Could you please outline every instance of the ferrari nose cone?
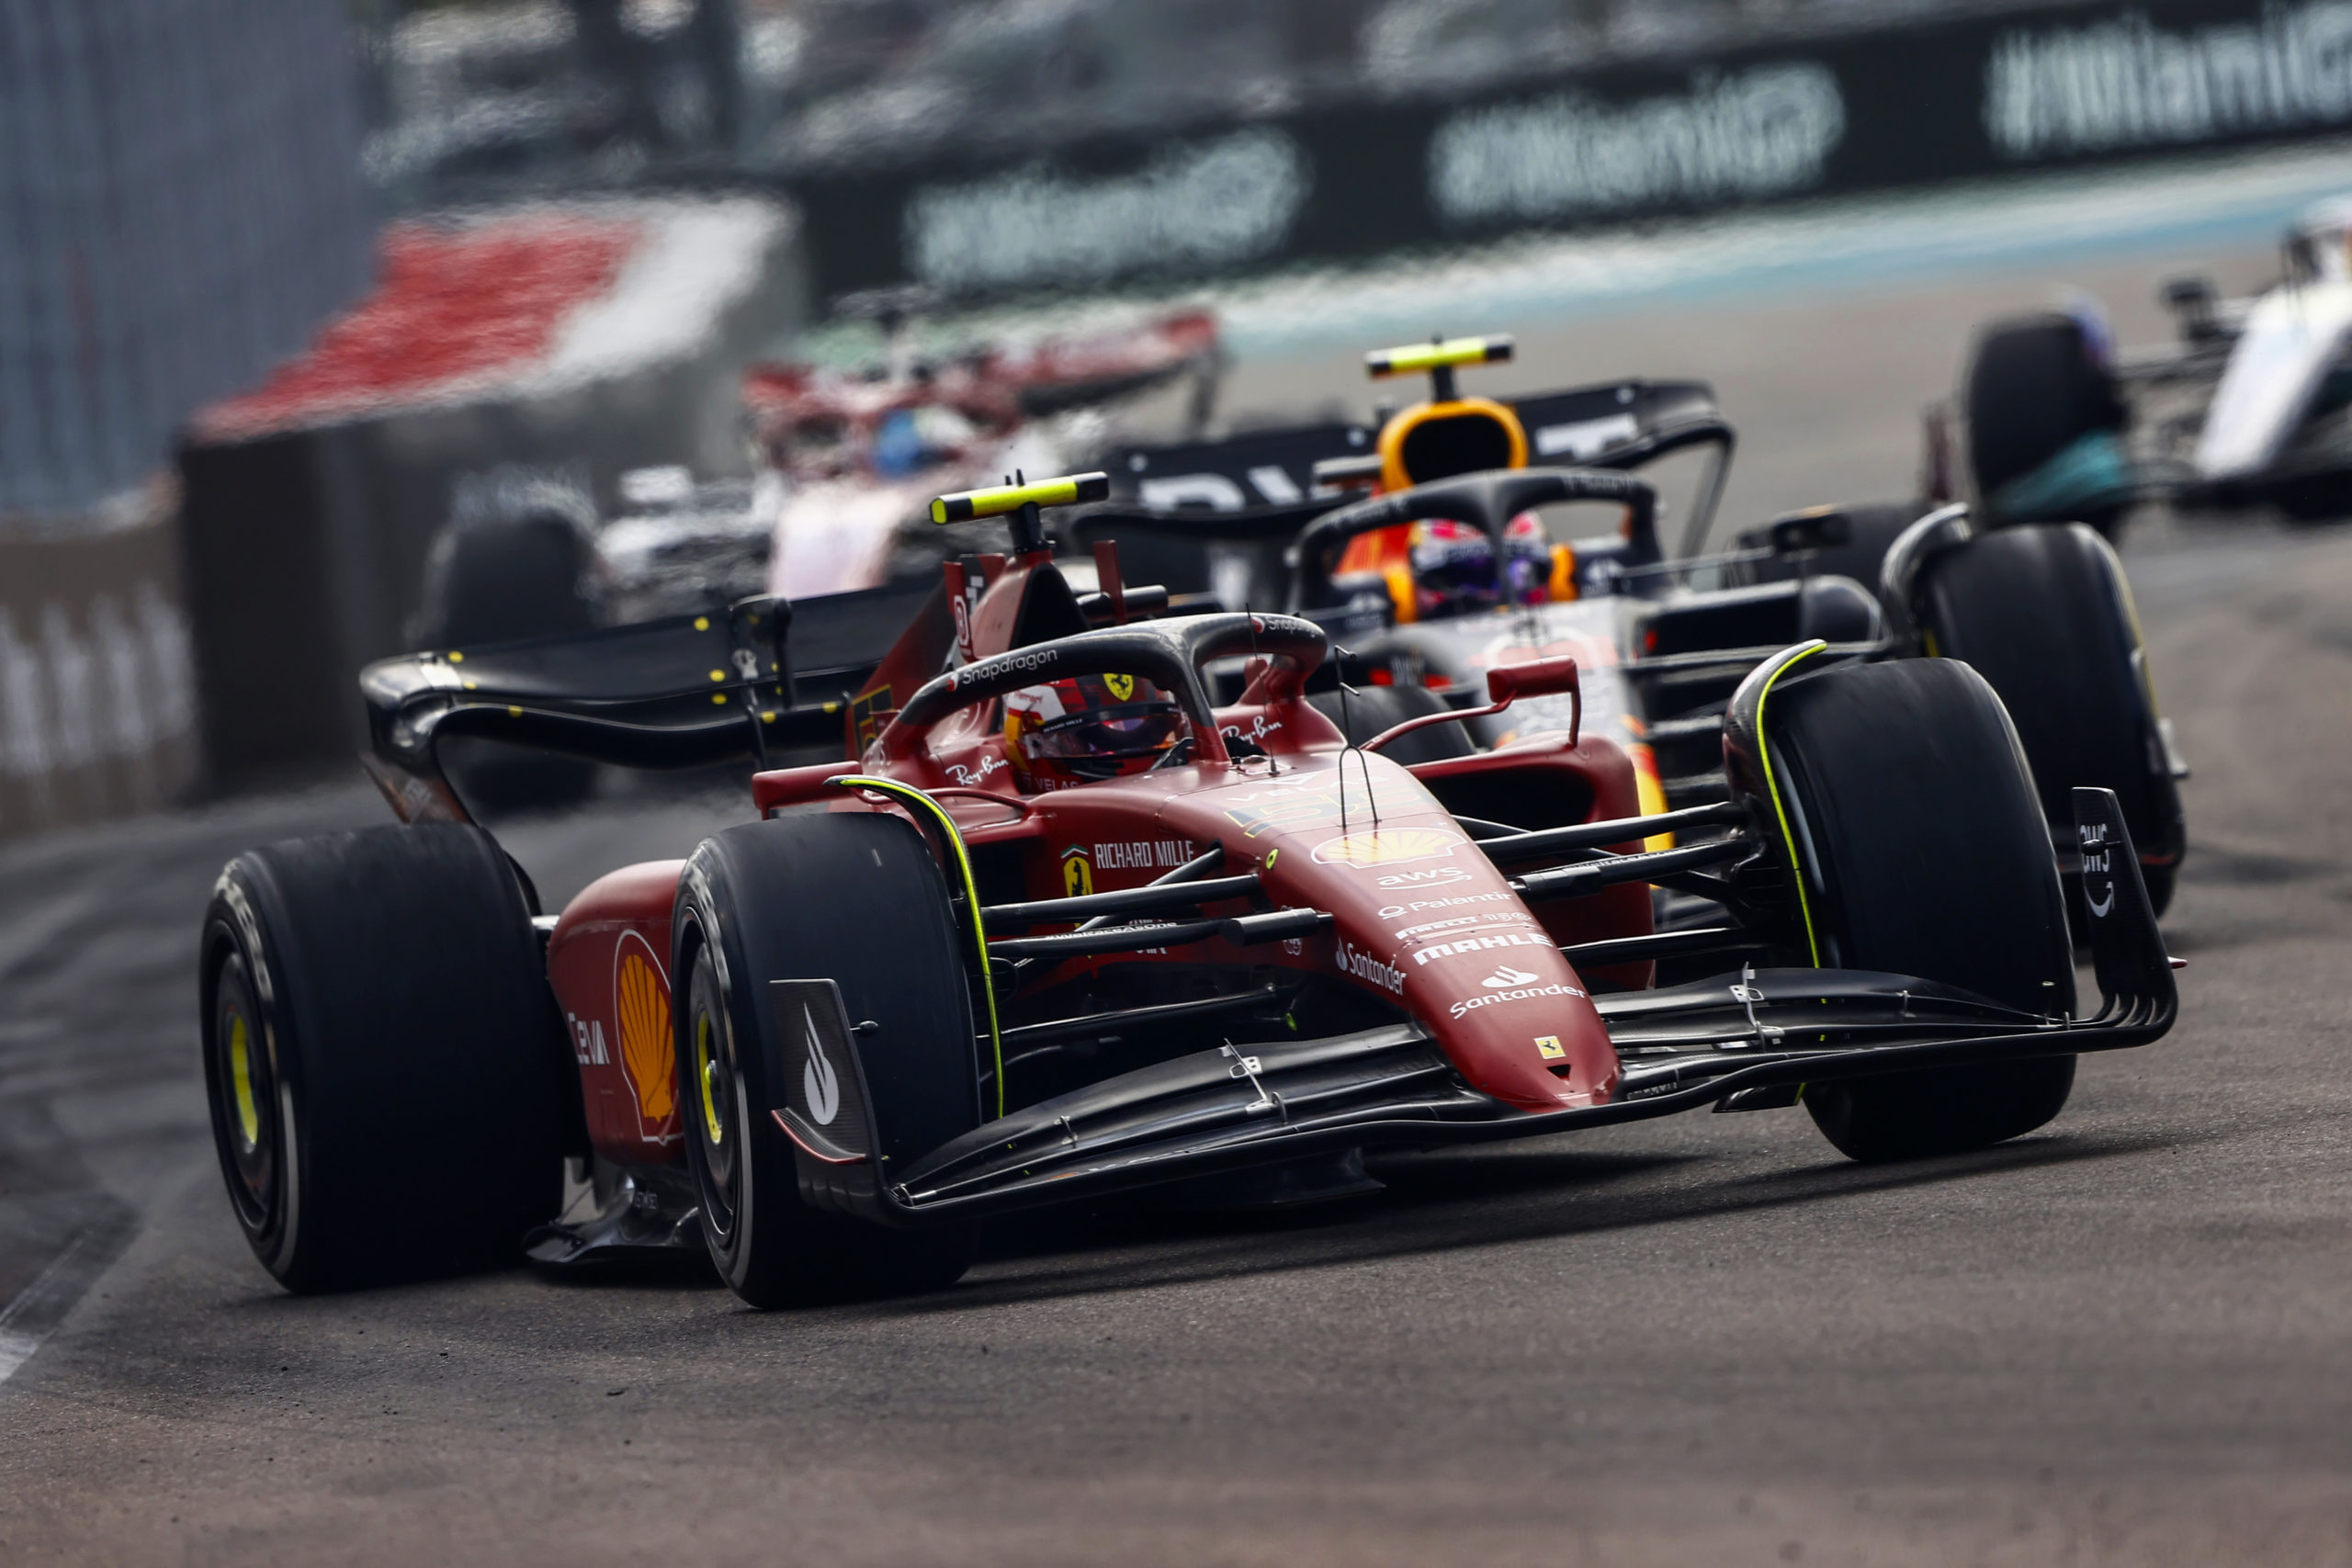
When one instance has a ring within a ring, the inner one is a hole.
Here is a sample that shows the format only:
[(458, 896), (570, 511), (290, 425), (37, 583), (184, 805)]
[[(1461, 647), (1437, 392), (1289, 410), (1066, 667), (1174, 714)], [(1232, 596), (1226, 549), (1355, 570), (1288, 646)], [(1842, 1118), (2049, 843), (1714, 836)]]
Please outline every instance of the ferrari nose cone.
[(1324, 910), (1334, 918), (1325, 962), (1351, 983), (1395, 1005), (1421, 1024), (1471, 1086), (1510, 1105), (1537, 1111), (1600, 1102), (1616, 1082), (1617, 1062), (1604, 1028), (1576, 973), (1505, 876), (1420, 781), (1385, 756), (1356, 752), (1342, 766), (1336, 757), (1308, 757), (1277, 779), (1249, 779), (1168, 804), (1161, 820), (1197, 840), (1222, 842), (1227, 865), (1253, 868), (1274, 905)]
[(1617, 1075), (1617, 1059), (1585, 987), (1546, 933), (1513, 899), (1513, 907), (1398, 927), (1398, 966), (1408, 971), (1407, 1003), (1475, 1088), (1528, 1110), (1595, 1103), (1606, 1099)]

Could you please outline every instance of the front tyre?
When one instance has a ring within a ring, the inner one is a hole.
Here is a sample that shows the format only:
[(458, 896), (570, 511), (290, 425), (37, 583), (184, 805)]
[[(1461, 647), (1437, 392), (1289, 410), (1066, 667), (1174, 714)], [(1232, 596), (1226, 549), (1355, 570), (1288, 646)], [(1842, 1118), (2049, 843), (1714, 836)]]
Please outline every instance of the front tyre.
[[(1972, 668), (1948, 660), (1911, 660), (1834, 668), (1804, 679), (1804, 663), (1775, 659), (1733, 698), (1733, 728), (1763, 738), (1769, 778), (1747, 739), (1747, 773), (1777, 824), (1786, 821), (1792, 858), (1803, 883), (1802, 934), (1818, 965), (1907, 974), (1956, 986), (2027, 1012), (2061, 1017), (2075, 1008), (2074, 966), (2064, 897), (2033, 780), (1996, 694)], [(1871, 1161), (1926, 1157), (1984, 1147), (2045, 1125), (2065, 1104), (2074, 1079), (2075, 1058), (2065, 1055), (1812, 1084), (1803, 1099), (1821, 1132), (1849, 1157)]]
[(852, 1021), (875, 1025), (855, 1037), (872, 1099), (870, 1134), (883, 1177), (979, 1123), (979, 1082), (970, 1000), (944, 881), (922, 834), (901, 818), (876, 814), (810, 812), (737, 827), (703, 842), (681, 880), (673, 932), (687, 1005), (676, 1013), (678, 1095), (705, 1237), (716, 1267), (742, 1301), (763, 1308), (945, 1288), (970, 1266), (978, 1232), (968, 1222), (903, 1230), (809, 1204), (801, 1195), (797, 1149), (773, 1111), (784, 1105), (782, 1025), (768, 1002), (773, 979), (832, 979)]

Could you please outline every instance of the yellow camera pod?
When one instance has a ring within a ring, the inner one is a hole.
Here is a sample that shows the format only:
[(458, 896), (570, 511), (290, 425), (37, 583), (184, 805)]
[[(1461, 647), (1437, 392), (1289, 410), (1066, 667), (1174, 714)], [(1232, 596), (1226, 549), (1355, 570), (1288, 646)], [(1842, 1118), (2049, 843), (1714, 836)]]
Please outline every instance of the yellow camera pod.
[(1514, 339), (1507, 333), (1442, 340), (1370, 352), (1365, 356), (1366, 370), (1372, 378), (1382, 378), (1397, 375), (1450, 370), (1461, 365), (1508, 362), (1514, 356)]
[(1023, 505), (1059, 506), (1108, 500), (1111, 487), (1107, 474), (1100, 471), (946, 494), (933, 499), (929, 509), (933, 523), (942, 525), (1018, 512)]

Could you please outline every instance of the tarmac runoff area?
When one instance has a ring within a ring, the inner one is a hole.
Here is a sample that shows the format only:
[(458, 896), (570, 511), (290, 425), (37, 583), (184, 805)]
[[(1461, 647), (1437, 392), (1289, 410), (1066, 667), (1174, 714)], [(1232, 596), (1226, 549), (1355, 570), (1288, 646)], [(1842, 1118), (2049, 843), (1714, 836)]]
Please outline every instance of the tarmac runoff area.
[[(644, 1562), (1345, 1564), (2352, 1563), (2352, 1102), (2343, 1048), (2352, 828), (2352, 533), (2156, 521), (2128, 547), (2160, 689), (2190, 758), (2191, 858), (2166, 935), (2187, 969), (2181, 1024), (2157, 1047), (2086, 1060), (2071, 1107), (2046, 1133), (1981, 1155), (1891, 1169), (1843, 1162), (1799, 1113), (1675, 1118), (1567, 1138), (1382, 1161), (1383, 1197), (1290, 1225), (1096, 1210), (1003, 1224), (964, 1284), (928, 1299), (763, 1317), (706, 1281), (579, 1285), (524, 1272), (307, 1301), (277, 1292), (236, 1235), (204, 1131), (193, 1021), (195, 923), (218, 865), (246, 843), (382, 818), (362, 784), (236, 803), (0, 852), (0, 1562)], [(1949, 384), (1966, 326), (1991, 310), (2044, 300), (2061, 270), (2029, 258), (2006, 270), (1660, 304), (1521, 331), (1521, 362), (1479, 382), (1496, 389), (1633, 374), (1709, 377), (1743, 434), (1734, 520), (1806, 502), (1905, 494), (1915, 472), (1917, 408)], [(519, 824), (508, 837), (553, 900), (620, 860), (679, 852), (742, 804), (617, 794), (579, 816)], [(2272, 254), (2262, 240), (2069, 265), (2062, 275), (2113, 304), (2128, 342), (2157, 339), (2154, 284), (2193, 265), (2252, 284)], [(1341, 349), (1241, 364), (1232, 407), (1368, 400)]]

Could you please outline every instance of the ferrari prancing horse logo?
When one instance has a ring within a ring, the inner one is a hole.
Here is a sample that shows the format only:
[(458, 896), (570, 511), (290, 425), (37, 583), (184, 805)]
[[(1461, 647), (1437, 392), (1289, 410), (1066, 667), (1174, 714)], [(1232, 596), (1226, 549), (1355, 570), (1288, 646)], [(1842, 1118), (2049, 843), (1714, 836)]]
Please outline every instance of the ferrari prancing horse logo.
[(1063, 852), (1062, 870), (1065, 896), (1077, 897), (1091, 895), (1093, 891), (1091, 860), (1082, 847), (1073, 846)]

